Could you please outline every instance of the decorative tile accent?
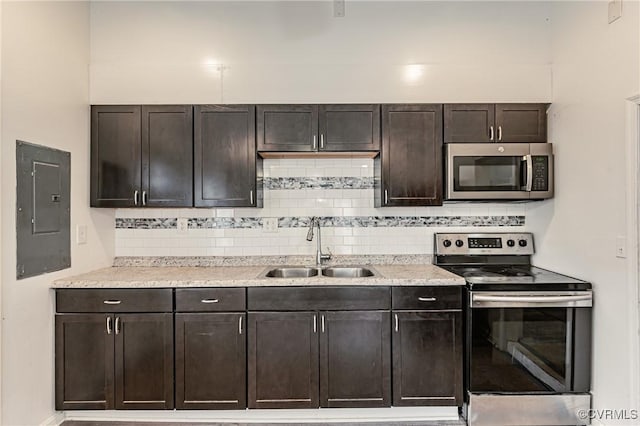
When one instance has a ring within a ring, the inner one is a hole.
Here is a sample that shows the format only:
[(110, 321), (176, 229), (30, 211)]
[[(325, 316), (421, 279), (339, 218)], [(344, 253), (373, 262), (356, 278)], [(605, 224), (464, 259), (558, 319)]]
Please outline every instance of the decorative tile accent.
[(263, 183), (265, 188), (272, 190), (318, 189), (369, 189), (374, 188), (374, 177), (265, 177)]
[(177, 229), (177, 218), (116, 218), (116, 229)]
[[(454, 227), (525, 226), (525, 216), (355, 216), (349, 217), (334, 216), (330, 217), (320, 217), (322, 227), (432, 227)], [(254, 229), (262, 227), (262, 217), (218, 217), (216, 218), (188, 218), (188, 225), (189, 229)], [(116, 218), (116, 229), (177, 229), (177, 218), (157, 218), (153, 219), (141, 218)], [(280, 217), (277, 224), (281, 228), (299, 228), (309, 226), (310, 217)]]

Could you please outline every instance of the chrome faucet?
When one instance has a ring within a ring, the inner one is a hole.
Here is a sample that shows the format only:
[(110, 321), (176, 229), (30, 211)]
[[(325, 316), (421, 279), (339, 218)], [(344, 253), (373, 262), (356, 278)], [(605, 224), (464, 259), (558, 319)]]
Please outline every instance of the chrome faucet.
[(320, 222), (319, 218), (314, 216), (310, 219), (310, 223), (309, 228), (306, 239), (308, 241), (312, 241), (314, 234), (314, 227), (317, 227), (317, 241), (316, 264), (317, 268), (322, 266), (322, 261), (331, 259), (331, 253), (329, 250), (329, 254), (322, 253), (321, 244), (321, 229)]

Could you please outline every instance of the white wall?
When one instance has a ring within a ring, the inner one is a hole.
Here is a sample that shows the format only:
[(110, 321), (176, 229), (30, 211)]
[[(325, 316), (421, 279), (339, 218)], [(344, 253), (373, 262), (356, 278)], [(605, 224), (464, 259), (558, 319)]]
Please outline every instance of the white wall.
[(625, 99), (640, 92), (640, 25), (637, 1), (623, 1), (623, 17), (611, 24), (607, 23), (607, 2), (554, 2), (552, 17), (553, 65), (553, 103), (550, 113), (550, 139), (555, 144), (556, 174), (556, 198), (533, 207), (528, 212), (528, 226), (536, 234), (538, 254), (534, 258), (538, 265), (570, 274), (592, 281), (595, 288), (593, 374), (594, 407), (601, 409), (637, 409), (632, 389), (638, 379), (630, 369), (638, 355), (628, 337), (639, 338), (629, 297), (635, 297), (636, 291), (627, 287), (626, 260), (615, 256), (615, 238), (626, 234), (625, 199), (626, 184), (625, 155)]
[[(345, 18), (333, 18), (332, 2), (291, 1), (217, 2), (92, 2), (91, 10), (91, 103), (169, 103), (398, 102), (549, 101), (551, 96), (549, 4), (541, 2), (451, 2), (347, 1)], [(225, 64), (223, 81), (215, 64)], [(415, 73), (409, 64), (422, 64)]]
[[(549, 4), (537, 2), (347, 2), (345, 18), (333, 18), (332, 2), (92, 2), (91, 7), (91, 103), (136, 103), (429, 102), (550, 101), (551, 85)], [(208, 255), (291, 254), (311, 252), (314, 246), (304, 241), (304, 229), (283, 229), (277, 234), (263, 234), (259, 229), (195, 230), (182, 237), (174, 230), (118, 230), (116, 237), (117, 255)], [(301, 191), (265, 191), (265, 209), (206, 210), (179, 212), (178, 216), (197, 217), (218, 215), (276, 217), (304, 216), (415, 215), (524, 215), (526, 206), (453, 205), (446, 208), (373, 209), (373, 190)], [(398, 252), (431, 253), (433, 228), (395, 228), (327, 229), (325, 242), (338, 254), (357, 254)], [(265, 176), (353, 176), (351, 167), (334, 167), (329, 160), (265, 160)], [(119, 217), (176, 217), (175, 211), (119, 210)]]
[[(53, 292), (48, 288), (53, 279), (109, 265), (114, 252), (113, 210), (89, 210), (89, 85), (88, 81), (89, 47), (89, 5), (83, 2), (8, 2), (2, 1), (2, 134), (1, 154), (2, 162), (2, 278), (2, 425), (33, 425), (41, 423), (54, 413), (53, 396)], [(71, 152), (71, 188), (72, 268), (19, 281), (15, 279), (16, 261), (15, 207), (16, 199), (15, 139), (49, 146)], [(88, 244), (80, 246), (73, 244), (76, 224), (85, 224), (88, 228)]]

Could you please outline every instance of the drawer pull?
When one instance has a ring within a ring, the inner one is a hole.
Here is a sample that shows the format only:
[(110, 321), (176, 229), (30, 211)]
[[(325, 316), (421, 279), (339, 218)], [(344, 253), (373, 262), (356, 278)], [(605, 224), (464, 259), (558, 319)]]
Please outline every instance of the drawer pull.
[(323, 315), (321, 315), (321, 329), (322, 333), (325, 333), (325, 316)]
[(103, 303), (107, 305), (117, 305), (121, 304), (121, 300), (104, 300)]
[(202, 298), (201, 303), (209, 304), (214, 303), (218, 303), (219, 301), (219, 299), (203, 299)]
[(418, 300), (422, 302), (432, 302), (438, 300), (434, 297), (418, 297)]
[(399, 321), (398, 314), (395, 314), (395, 332), (398, 332), (399, 330)]
[(239, 324), (238, 326), (239, 330), (239, 334), (242, 335), (242, 318), (243, 320), (242, 314), (239, 318)]
[(313, 317), (313, 333), (317, 333), (317, 317), (315, 314)]
[(112, 332), (112, 328), (111, 324), (112, 320), (111, 317), (107, 317), (106, 320), (106, 330), (108, 335), (110, 335)]
[(120, 326), (119, 328), (120, 321), (120, 317), (116, 317), (115, 322), (115, 333), (117, 336), (120, 332)]

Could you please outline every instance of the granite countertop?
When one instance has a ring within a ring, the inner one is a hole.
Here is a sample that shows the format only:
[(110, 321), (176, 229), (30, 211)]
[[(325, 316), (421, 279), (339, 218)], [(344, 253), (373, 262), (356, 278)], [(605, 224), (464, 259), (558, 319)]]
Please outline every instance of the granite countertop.
[[(83, 274), (57, 280), (52, 283), (52, 288), (146, 288), (179, 287), (255, 287), (278, 286), (318, 286), (351, 285), (417, 286), (434, 285), (465, 285), (465, 279), (429, 263), (398, 263), (397, 256), (388, 263), (371, 264), (370, 262), (359, 262), (351, 264), (362, 265), (370, 269), (376, 274), (372, 277), (354, 278), (336, 278), (320, 276), (305, 278), (271, 278), (264, 276), (269, 269), (283, 264), (276, 261), (264, 264), (262, 259), (255, 264), (231, 266), (117, 266), (105, 268)], [(313, 263), (299, 262), (292, 265), (308, 265)], [(128, 263), (119, 261), (115, 265), (122, 265)], [(333, 263), (344, 265), (344, 262)], [(380, 263), (386, 259), (378, 259)], [(133, 265), (141, 262), (132, 262)]]

